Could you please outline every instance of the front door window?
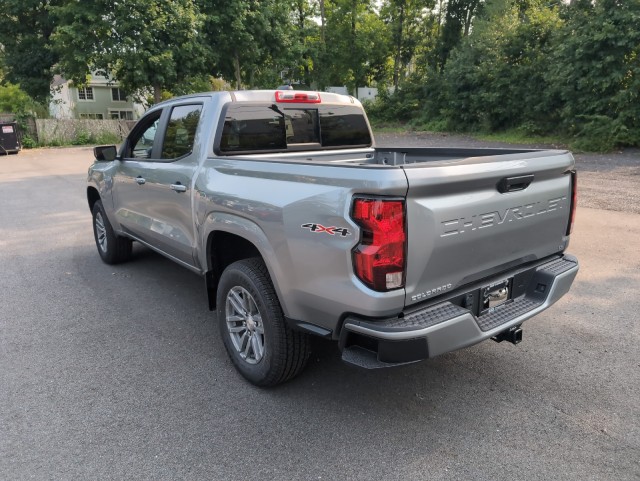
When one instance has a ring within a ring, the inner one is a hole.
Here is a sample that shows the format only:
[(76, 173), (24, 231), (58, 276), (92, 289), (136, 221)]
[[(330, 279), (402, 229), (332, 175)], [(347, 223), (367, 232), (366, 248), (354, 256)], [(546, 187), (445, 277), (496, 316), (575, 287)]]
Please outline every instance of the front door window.
[(124, 158), (148, 159), (152, 158), (153, 148), (156, 137), (156, 134), (161, 114), (161, 111), (157, 111), (140, 121), (136, 128), (129, 138), (127, 149)]

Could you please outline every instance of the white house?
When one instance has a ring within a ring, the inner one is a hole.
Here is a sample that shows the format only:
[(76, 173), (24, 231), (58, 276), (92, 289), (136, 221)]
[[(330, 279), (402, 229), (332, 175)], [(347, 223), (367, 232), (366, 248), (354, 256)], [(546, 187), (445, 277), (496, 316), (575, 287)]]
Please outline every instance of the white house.
[(104, 119), (137, 120), (145, 110), (142, 105), (134, 102), (119, 86), (118, 82), (111, 79), (102, 71), (96, 71), (91, 76), (87, 86), (77, 87), (72, 82), (58, 75), (54, 77), (52, 84), (52, 98), (49, 105), (49, 110), (51, 117), (59, 119)]

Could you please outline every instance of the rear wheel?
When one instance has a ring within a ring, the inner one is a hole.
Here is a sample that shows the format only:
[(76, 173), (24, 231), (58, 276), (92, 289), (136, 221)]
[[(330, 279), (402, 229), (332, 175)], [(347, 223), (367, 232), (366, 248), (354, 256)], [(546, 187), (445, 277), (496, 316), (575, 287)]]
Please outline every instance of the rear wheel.
[(132, 241), (128, 238), (117, 235), (114, 231), (106, 215), (101, 201), (96, 201), (93, 207), (93, 224), (94, 236), (98, 252), (102, 260), (108, 264), (115, 264), (123, 262), (130, 258), (132, 250)]
[(288, 327), (264, 262), (259, 258), (239, 260), (227, 267), (221, 277), (217, 294), (217, 315), (220, 332), (226, 349), (236, 369), (250, 382), (259, 386), (273, 386), (291, 379), (303, 370), (309, 357), (309, 340), (307, 335), (293, 330)]

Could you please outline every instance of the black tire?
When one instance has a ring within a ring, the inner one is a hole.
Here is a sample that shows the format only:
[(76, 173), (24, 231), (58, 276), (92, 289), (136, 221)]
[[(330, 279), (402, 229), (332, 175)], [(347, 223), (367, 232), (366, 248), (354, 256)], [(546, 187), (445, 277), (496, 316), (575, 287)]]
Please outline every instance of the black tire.
[[(228, 266), (222, 274), (217, 291), (217, 315), (220, 332), (226, 349), (236, 369), (250, 382), (258, 386), (273, 386), (284, 382), (294, 377), (302, 371), (306, 365), (310, 352), (308, 335), (291, 329), (287, 325), (267, 269), (261, 258), (251, 258), (238, 261)], [(244, 318), (239, 314), (244, 309)]]
[(104, 262), (108, 264), (116, 264), (124, 262), (130, 259), (132, 250), (132, 243), (131, 239), (117, 235), (114, 231), (106, 215), (101, 201), (96, 201), (93, 207), (93, 225), (94, 237), (99, 255)]

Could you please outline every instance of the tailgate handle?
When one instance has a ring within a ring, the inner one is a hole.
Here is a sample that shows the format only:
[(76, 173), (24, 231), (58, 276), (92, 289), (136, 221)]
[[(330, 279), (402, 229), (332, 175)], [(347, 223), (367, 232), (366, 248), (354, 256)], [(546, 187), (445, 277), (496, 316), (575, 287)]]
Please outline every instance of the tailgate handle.
[(497, 186), (498, 192), (503, 193), (512, 192), (524, 190), (529, 186), (534, 179), (534, 174), (520, 176), (514, 177), (504, 178), (500, 180)]

